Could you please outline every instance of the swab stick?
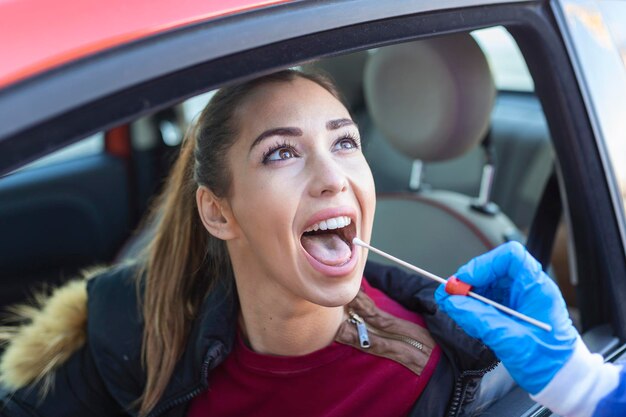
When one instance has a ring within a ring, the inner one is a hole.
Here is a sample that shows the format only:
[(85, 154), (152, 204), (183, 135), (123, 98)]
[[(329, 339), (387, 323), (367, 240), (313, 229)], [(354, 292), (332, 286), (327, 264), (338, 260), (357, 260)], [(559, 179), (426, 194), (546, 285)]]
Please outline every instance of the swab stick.
[[(496, 308), (506, 313), (529, 323), (551, 333), (552, 329), (550, 325), (518, 312), (508, 307), (491, 300), (481, 295), (469, 290), (472, 287), (468, 284), (464, 283), (453, 276), (448, 280), (442, 278), (436, 275), (393, 256), (370, 245), (355, 237), (353, 241), (354, 244), (368, 249), (421, 275), (443, 284), (446, 285), (446, 291), (456, 295), (467, 295), (472, 297)], [(452, 284), (449, 289), (449, 284)]]

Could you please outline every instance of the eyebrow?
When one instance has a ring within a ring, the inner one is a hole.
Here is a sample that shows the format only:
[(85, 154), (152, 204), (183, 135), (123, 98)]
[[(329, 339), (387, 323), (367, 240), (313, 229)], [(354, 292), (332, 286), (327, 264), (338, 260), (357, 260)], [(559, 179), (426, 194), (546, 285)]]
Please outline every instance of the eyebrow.
[(275, 128), (267, 130), (260, 134), (253, 142), (249, 150), (251, 150), (262, 141), (267, 138), (273, 136), (302, 136), (303, 134), (302, 130), (298, 128), (292, 127), (278, 127), (280, 128)]
[(332, 120), (328, 122), (327, 122), (326, 126), (327, 130), (335, 130), (345, 126), (354, 126), (358, 128), (358, 127), (354, 121), (350, 119), (344, 118), (340, 119)]
[[(273, 128), (265, 131), (258, 136), (253, 142), (250, 147), (250, 151), (261, 142), (265, 139), (272, 136), (290, 136), (294, 137), (303, 135), (303, 131), (299, 128), (293, 127), (281, 127), (277, 128)], [(356, 123), (350, 119), (345, 118), (341, 119), (337, 119), (326, 122), (326, 130), (336, 130), (345, 126), (353, 126), (357, 127)]]

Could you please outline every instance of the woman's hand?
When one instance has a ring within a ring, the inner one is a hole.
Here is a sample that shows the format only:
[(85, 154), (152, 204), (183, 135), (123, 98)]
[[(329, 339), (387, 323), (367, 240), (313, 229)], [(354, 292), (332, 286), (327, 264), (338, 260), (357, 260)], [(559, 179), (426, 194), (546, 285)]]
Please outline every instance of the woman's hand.
[(573, 354), (578, 334), (571, 322), (562, 296), (556, 284), (543, 272), (539, 263), (518, 242), (510, 242), (474, 259), (459, 269), (455, 275), (458, 279), (473, 286), (473, 291), (529, 316), (552, 325), (554, 330), (548, 332), (507, 315), (492, 307), (470, 297), (449, 295), (442, 284), (436, 291), (435, 297), (441, 308), (455, 320), (468, 334), (481, 340), (493, 350), (519, 385), (532, 394), (536, 394), (547, 385)]

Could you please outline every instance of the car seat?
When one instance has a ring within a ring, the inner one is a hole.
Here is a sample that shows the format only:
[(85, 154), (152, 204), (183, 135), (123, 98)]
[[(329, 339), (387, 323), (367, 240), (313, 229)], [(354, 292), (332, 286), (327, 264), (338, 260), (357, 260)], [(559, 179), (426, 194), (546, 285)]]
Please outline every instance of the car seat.
[[(364, 83), (365, 101), (374, 125), (365, 141), (375, 143), (385, 141), (414, 161), (410, 190), (405, 192), (379, 193), (372, 239), (373, 245), (439, 275), (449, 276), (462, 264), (504, 242), (519, 239), (521, 235), (516, 226), (483, 195), (481, 204), (477, 206), (475, 197), (451, 191), (430, 189), (422, 185), (420, 179), (422, 163), (444, 161), (458, 157), (476, 148), (487, 136), (496, 90), (485, 56), (469, 34), (456, 34), (448, 36), (390, 46), (372, 51), (365, 66)], [(381, 170), (389, 164), (371, 152), (371, 147), (368, 151), (371, 164)], [(371, 253), (370, 258), (383, 262), (389, 262)], [(491, 210), (483, 210), (489, 203)], [(492, 179), (487, 176), (487, 187)]]

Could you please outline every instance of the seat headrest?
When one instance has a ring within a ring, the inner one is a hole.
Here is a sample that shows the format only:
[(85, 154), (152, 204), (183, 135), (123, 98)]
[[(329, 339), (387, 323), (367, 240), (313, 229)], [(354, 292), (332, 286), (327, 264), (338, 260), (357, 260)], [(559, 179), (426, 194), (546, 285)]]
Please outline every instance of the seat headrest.
[(426, 161), (440, 161), (460, 156), (479, 143), (486, 135), (490, 122), (490, 116), (496, 93), (494, 82), (485, 56), (473, 38), (467, 32), (381, 48), (371, 54), (365, 68), (364, 81), (365, 99), (371, 115), (378, 128), (394, 147), (409, 157)]

